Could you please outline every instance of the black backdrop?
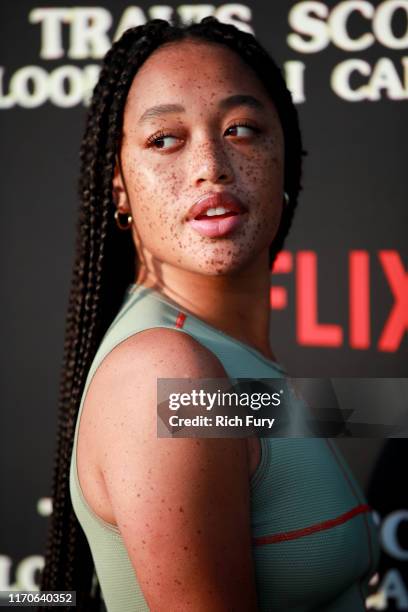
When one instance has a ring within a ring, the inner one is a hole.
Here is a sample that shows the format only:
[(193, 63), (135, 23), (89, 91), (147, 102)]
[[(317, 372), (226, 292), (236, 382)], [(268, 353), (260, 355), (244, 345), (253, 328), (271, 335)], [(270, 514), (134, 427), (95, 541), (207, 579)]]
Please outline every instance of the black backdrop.
[[(301, 376), (407, 377), (408, 280), (406, 187), (408, 68), (408, 0), (303, 2), (251, 2), (243, 4), (127, 4), (123, 2), (50, 3), (46, 8), (27, 0), (1, 2), (0, 81), (2, 239), (1, 243), (2, 287), (1, 447), (0, 590), (37, 588), (50, 504), (50, 480), (55, 437), (58, 379), (62, 356), (64, 319), (73, 254), (79, 143), (83, 128), (87, 97), (95, 80), (102, 55), (120, 29), (139, 24), (152, 17), (187, 20), (211, 14), (254, 32), (283, 68), (299, 111), (305, 147), (304, 187), (292, 232), (273, 276), (271, 298), (275, 352), (291, 373)], [(339, 440), (339, 444), (365, 489), (381, 523), (383, 554), (378, 585), (382, 594), (370, 602), (373, 609), (408, 610), (408, 505), (405, 472), (408, 445), (405, 440)]]

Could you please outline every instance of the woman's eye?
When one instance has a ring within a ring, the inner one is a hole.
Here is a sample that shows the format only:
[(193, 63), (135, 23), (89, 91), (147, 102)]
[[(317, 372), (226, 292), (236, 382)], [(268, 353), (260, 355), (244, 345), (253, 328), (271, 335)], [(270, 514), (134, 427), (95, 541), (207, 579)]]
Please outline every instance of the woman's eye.
[(158, 134), (148, 139), (148, 142), (149, 146), (153, 146), (158, 149), (162, 149), (169, 148), (164, 146), (159, 146), (164, 140), (169, 139), (177, 140), (177, 138), (169, 134)]
[[(245, 124), (235, 124), (227, 128), (227, 132), (230, 130), (238, 130), (238, 134), (235, 135), (239, 137), (250, 135), (250, 136), (254, 134), (255, 133), (259, 133), (260, 131), (259, 129), (254, 126)], [(241, 129), (241, 134), (240, 132)]]

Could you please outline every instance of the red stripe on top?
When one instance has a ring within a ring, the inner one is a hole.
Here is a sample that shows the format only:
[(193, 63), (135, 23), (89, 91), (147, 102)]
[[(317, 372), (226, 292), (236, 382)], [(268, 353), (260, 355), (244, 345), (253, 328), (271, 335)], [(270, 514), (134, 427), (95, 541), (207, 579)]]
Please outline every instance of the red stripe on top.
[(312, 534), (312, 533), (332, 528), (349, 520), (360, 513), (371, 511), (371, 507), (366, 504), (362, 504), (349, 511), (333, 519), (329, 519), (319, 523), (307, 527), (273, 535), (257, 537), (253, 539), (253, 544), (257, 546), (284, 541), (295, 539)]
[(175, 325), (178, 328), (182, 328), (184, 324), (186, 317), (185, 313), (184, 313), (180, 311), (179, 310)]

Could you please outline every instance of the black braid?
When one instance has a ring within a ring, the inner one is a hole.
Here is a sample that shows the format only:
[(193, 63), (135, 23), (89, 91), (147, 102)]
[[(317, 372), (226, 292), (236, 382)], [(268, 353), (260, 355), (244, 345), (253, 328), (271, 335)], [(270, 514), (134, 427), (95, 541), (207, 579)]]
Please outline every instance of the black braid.
[(120, 307), (126, 287), (135, 280), (137, 257), (130, 233), (118, 231), (113, 218), (112, 181), (116, 157), (121, 135), (124, 107), (129, 89), (136, 72), (153, 51), (164, 43), (192, 39), (221, 43), (231, 48), (254, 69), (274, 101), (281, 121), (285, 142), (285, 188), (291, 200), (285, 208), (278, 234), (270, 248), (270, 264), (282, 247), (291, 224), (301, 186), (302, 148), (297, 112), (280, 70), (255, 38), (232, 25), (225, 24), (212, 17), (206, 17), (200, 23), (177, 26), (156, 18), (143, 25), (128, 29), (106, 54), (87, 116), (85, 130), (80, 152), (81, 167), (79, 183), (80, 204), (76, 232), (76, 250), (67, 312), (63, 360), (59, 394), (59, 411), (56, 452), (52, 488), (53, 512), (51, 517), (40, 590), (76, 590), (78, 612), (92, 612), (100, 607), (100, 590), (94, 576), (94, 567), (88, 543), (73, 511), (69, 493), (69, 470), (76, 419), (88, 371), (102, 338)]

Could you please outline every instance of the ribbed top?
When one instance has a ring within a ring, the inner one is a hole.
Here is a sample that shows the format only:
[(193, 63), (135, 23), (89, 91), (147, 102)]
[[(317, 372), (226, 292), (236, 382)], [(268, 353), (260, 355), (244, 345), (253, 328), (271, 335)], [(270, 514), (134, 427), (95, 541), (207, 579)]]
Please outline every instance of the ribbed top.
[[(253, 538), (253, 552), (259, 607), (259, 611), (288, 610), (295, 612), (354, 612), (363, 611), (368, 582), (375, 570), (379, 557), (379, 543), (371, 512), (363, 493), (334, 442), (324, 438), (261, 438), (261, 461), (250, 482), (251, 500), (251, 527)], [(257, 350), (209, 325), (155, 290), (130, 284), (119, 311), (102, 340), (88, 373), (77, 418), (70, 470), (70, 491), (73, 508), (89, 542), (97, 575), (108, 612), (144, 612), (149, 611), (119, 530), (96, 515), (85, 500), (79, 484), (76, 459), (77, 437), (84, 399), (91, 380), (101, 362), (116, 345), (140, 331), (151, 328), (171, 328), (192, 336), (216, 355), (230, 378), (283, 378), (287, 374), (280, 365), (266, 358)]]

